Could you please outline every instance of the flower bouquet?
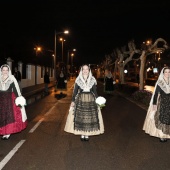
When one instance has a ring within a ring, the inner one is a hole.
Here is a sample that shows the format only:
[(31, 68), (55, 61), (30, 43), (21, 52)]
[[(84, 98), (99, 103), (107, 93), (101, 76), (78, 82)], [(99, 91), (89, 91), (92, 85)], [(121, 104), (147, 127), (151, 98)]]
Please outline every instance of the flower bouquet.
[(15, 99), (15, 103), (18, 107), (23, 108), (21, 107), (26, 105), (26, 99), (22, 96), (20, 96)]
[(103, 97), (99, 96), (100, 97), (96, 98), (96, 101), (95, 101), (100, 108), (102, 109), (103, 106), (104, 108), (106, 101), (107, 100)]
[(116, 81), (113, 81), (113, 84), (116, 84)]

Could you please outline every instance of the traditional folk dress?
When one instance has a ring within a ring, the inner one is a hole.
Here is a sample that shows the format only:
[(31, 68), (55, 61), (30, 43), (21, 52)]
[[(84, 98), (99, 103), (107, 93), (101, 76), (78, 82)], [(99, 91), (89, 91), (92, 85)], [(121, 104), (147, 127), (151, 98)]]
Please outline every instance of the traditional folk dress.
[(61, 72), (58, 77), (57, 80), (57, 89), (63, 90), (61, 89), (66, 89), (67, 88), (66, 84), (67, 86), (66, 79), (67, 81), (66, 77), (62, 71)]
[[(150, 105), (148, 109), (144, 124), (143, 129), (145, 132), (146, 133), (152, 136), (160, 138), (164, 138), (166, 139), (170, 138), (170, 84), (165, 81), (163, 77), (163, 72), (164, 68), (163, 68), (157, 81), (150, 103)], [(157, 105), (157, 111), (154, 111), (153, 109), (153, 105)]]
[(0, 73), (0, 135), (4, 135), (16, 133), (21, 131), (26, 128), (27, 124), (27, 118), (24, 106), (21, 108), (17, 106), (16, 107), (15, 101), (16, 97), (21, 96), (21, 94), (19, 86), (16, 79), (15, 78), (11, 73), (10, 69), (8, 65), (5, 65), (5, 67), (8, 67), (9, 71), (9, 75), (6, 80), (3, 81), (1, 78), (2, 75), (1, 70), (3, 66), (1, 66)]
[(82, 74), (82, 70), (81, 70), (78, 77), (76, 78), (72, 99), (75, 103), (75, 107), (70, 107), (69, 113), (67, 118), (66, 123), (64, 130), (69, 133), (72, 133), (76, 135), (88, 135), (86, 136), (98, 135), (104, 133), (104, 127), (103, 120), (101, 112), (100, 107), (98, 107), (94, 100), (98, 97), (97, 93), (96, 88), (97, 83), (95, 78), (91, 75), (91, 71), (87, 80), (87, 81), (84, 80)]
[(112, 93), (114, 90), (114, 83), (113, 85), (114, 80), (112, 75), (111, 72), (108, 72), (105, 77), (104, 80), (104, 92), (108, 93)]

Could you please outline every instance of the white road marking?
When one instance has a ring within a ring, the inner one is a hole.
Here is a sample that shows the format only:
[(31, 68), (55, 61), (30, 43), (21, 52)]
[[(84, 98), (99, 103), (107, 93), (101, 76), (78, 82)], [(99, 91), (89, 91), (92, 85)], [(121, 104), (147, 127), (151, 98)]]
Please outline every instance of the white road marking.
[(44, 116), (45, 116), (49, 115), (54, 108), (56, 104), (51, 108), (50, 109), (48, 112), (46, 112)]
[(70, 88), (69, 90), (73, 89), (74, 87), (74, 83)]
[(3, 168), (12, 157), (22, 145), (26, 140), (22, 140), (7, 154), (9, 155), (5, 155), (7, 156), (0, 162), (0, 170)]
[(29, 133), (33, 133), (40, 124), (44, 119), (45, 118), (41, 118), (35, 125), (29, 132)]
[[(29, 132), (29, 133), (33, 133), (36, 129), (41, 123), (44, 119), (45, 118), (41, 118), (34, 126)], [(44, 114), (44, 116), (45, 116), (49, 115), (54, 108), (58, 102), (56, 102), (56, 103), (52, 108), (51, 107), (49, 111)]]

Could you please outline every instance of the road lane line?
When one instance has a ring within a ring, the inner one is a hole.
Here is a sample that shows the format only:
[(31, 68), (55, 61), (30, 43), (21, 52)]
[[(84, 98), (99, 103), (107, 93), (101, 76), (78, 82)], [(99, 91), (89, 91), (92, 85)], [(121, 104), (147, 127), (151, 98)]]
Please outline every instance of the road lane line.
[(0, 162), (0, 170), (3, 168), (12, 157), (22, 145), (26, 140), (22, 140), (7, 154), (9, 155), (5, 155), (7, 156)]
[(29, 132), (29, 133), (33, 133), (40, 124), (44, 119), (45, 118), (41, 118), (35, 125)]
[[(29, 132), (29, 133), (33, 133), (36, 129), (41, 123), (44, 119), (45, 118), (41, 118), (34, 126)], [(50, 109), (49, 111), (44, 114), (44, 116), (46, 116), (51, 113), (51, 112), (54, 108), (58, 102), (58, 100), (55, 105), (51, 108)]]
[(50, 109), (48, 112), (46, 112), (44, 116), (45, 116), (49, 115), (54, 108), (55, 108), (56, 104), (51, 108)]
[(74, 88), (74, 84), (68, 89), (70, 90)]

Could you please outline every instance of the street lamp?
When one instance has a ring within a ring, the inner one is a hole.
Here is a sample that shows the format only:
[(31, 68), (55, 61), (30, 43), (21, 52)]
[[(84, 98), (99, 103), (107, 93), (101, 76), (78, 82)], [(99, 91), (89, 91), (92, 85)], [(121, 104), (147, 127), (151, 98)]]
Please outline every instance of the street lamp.
[(71, 64), (73, 67), (73, 61), (74, 53), (71, 53)]
[(63, 32), (56, 32), (56, 29), (55, 31), (54, 44), (54, 80), (56, 80), (56, 36), (60, 34), (64, 34), (62, 33), (67, 34), (70, 32), (67, 30), (66, 30)]
[(60, 40), (62, 44), (62, 63), (64, 61), (63, 56), (63, 42), (65, 41), (67, 41), (62, 38), (60, 38)]
[(69, 66), (69, 62), (70, 52), (75, 52), (77, 50), (75, 49), (71, 49), (73, 50), (68, 50), (67, 61), (67, 66)]
[(35, 84), (37, 84), (37, 68), (36, 64), (38, 64), (37, 61), (37, 59), (38, 53), (42, 51), (42, 48), (39, 46), (38, 46), (34, 48), (36, 57), (35, 58)]
[(74, 53), (71, 53), (71, 66), (72, 76), (73, 74), (73, 61)]
[[(77, 50), (75, 49), (71, 49), (73, 50), (68, 50), (67, 59), (67, 75), (69, 72), (69, 68), (71, 68), (73, 67), (70, 67), (69, 60), (69, 58), (70, 56), (73, 57), (74, 55), (74, 53), (71, 53), (71, 55), (70, 54), (70, 52), (74, 52)], [(73, 65), (73, 58), (72, 58), (71, 59), (71, 66)]]
[(36, 57), (39, 51), (40, 53), (42, 50), (43, 49), (39, 46), (35, 47), (34, 49), (36, 53)]

